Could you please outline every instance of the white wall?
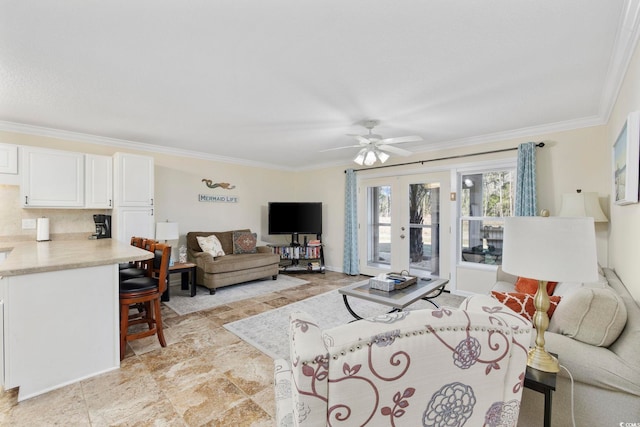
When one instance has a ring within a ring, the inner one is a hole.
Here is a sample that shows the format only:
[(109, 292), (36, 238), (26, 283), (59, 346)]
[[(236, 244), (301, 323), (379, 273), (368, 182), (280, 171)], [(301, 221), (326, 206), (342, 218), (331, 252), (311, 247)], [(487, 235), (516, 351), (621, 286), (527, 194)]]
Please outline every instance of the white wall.
[[(640, 204), (634, 204), (622, 206), (616, 205), (610, 199), (610, 214), (611, 224), (609, 246), (609, 263), (630, 291), (636, 301), (640, 301), (640, 263), (638, 257), (638, 247), (640, 240)], [(613, 144), (627, 116), (631, 112), (640, 110), (640, 55), (640, 50), (637, 46), (619, 93), (616, 104), (606, 128), (606, 143), (609, 150), (607, 158), (611, 159), (611, 152)], [(609, 167), (609, 176), (613, 174), (610, 160)]]

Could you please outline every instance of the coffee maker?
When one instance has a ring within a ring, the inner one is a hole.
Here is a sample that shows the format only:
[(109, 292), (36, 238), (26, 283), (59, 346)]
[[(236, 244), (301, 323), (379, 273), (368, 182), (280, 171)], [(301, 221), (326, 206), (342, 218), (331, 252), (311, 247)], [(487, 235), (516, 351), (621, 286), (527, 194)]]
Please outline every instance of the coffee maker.
[(92, 237), (97, 238), (95, 239), (111, 238), (111, 215), (95, 214), (93, 217), (95, 224), (96, 229), (96, 233)]

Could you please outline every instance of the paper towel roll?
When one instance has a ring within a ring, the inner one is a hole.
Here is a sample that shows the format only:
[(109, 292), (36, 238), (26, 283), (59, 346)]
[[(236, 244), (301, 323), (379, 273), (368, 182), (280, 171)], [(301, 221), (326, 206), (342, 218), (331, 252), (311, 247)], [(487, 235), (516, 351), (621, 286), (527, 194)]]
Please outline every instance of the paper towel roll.
[(46, 241), (50, 240), (49, 237), (49, 218), (42, 217), (37, 219), (37, 235), (36, 240), (39, 241)]

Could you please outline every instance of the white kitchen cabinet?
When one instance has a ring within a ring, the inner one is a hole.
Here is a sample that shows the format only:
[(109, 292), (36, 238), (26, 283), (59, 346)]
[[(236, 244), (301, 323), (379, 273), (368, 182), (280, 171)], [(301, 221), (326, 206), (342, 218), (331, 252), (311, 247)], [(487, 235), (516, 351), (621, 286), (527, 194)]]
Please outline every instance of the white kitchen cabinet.
[(31, 147), (20, 147), (22, 184), (21, 189), (21, 199), (24, 207), (47, 207), (84, 208), (84, 154), (80, 153)]
[(132, 236), (154, 238), (155, 234), (154, 180), (154, 161), (152, 157), (122, 153), (115, 153), (114, 158), (114, 209), (112, 213), (113, 232), (111, 236), (124, 243), (129, 243)]
[(5, 174), (18, 174), (18, 146), (9, 144), (0, 143), (0, 173)]
[(85, 159), (85, 207), (95, 209), (111, 209), (113, 206), (113, 161), (112, 157), (108, 156), (86, 154)]
[(126, 206), (131, 207), (148, 207), (154, 205), (154, 158), (147, 156), (136, 155), (125, 153), (117, 153), (114, 155), (115, 163), (114, 169), (115, 187), (115, 206), (120, 207)]
[(155, 222), (154, 207), (148, 207), (144, 208), (136, 207), (122, 207), (114, 210), (113, 222), (114, 232), (111, 236), (124, 243), (129, 243), (132, 236), (154, 238), (155, 234)]

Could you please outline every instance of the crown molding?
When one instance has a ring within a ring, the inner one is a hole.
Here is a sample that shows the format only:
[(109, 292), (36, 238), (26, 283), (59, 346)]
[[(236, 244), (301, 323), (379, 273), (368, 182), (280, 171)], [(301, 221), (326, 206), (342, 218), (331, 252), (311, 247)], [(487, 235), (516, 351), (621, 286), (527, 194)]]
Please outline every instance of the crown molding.
[[(308, 171), (336, 167), (343, 167), (352, 163), (341, 161), (292, 168), (228, 157), (213, 155), (209, 153), (187, 150), (94, 135), (4, 121), (0, 121), (0, 131), (6, 131), (93, 144), (127, 149), (132, 150), (208, 160), (224, 163), (275, 170), (295, 172)], [(422, 153), (448, 149), (466, 147), (513, 139), (531, 137), (547, 133), (558, 132), (606, 124), (606, 120), (599, 116), (592, 117), (512, 130), (453, 140), (448, 140), (431, 143), (427, 147), (415, 150), (414, 153)]]
[(532, 137), (546, 134), (573, 130), (576, 129), (603, 125), (607, 123), (602, 116), (592, 116), (584, 118), (518, 129), (453, 140), (436, 142), (421, 150), (416, 150), (415, 153), (422, 152), (426, 152), (447, 149), (466, 147), (513, 139)]
[(621, 15), (619, 28), (614, 45), (601, 98), (600, 114), (604, 119), (605, 123), (608, 122), (616, 102), (630, 62), (638, 42), (640, 34), (640, 0), (628, 0), (626, 6)]
[(276, 170), (292, 171), (296, 169), (229, 157), (215, 155), (203, 152), (188, 150), (132, 141), (76, 132), (43, 127), (12, 122), (4, 121), (0, 121), (0, 131), (14, 132), (31, 135), (79, 142), (146, 152), (215, 161), (217, 162)]

